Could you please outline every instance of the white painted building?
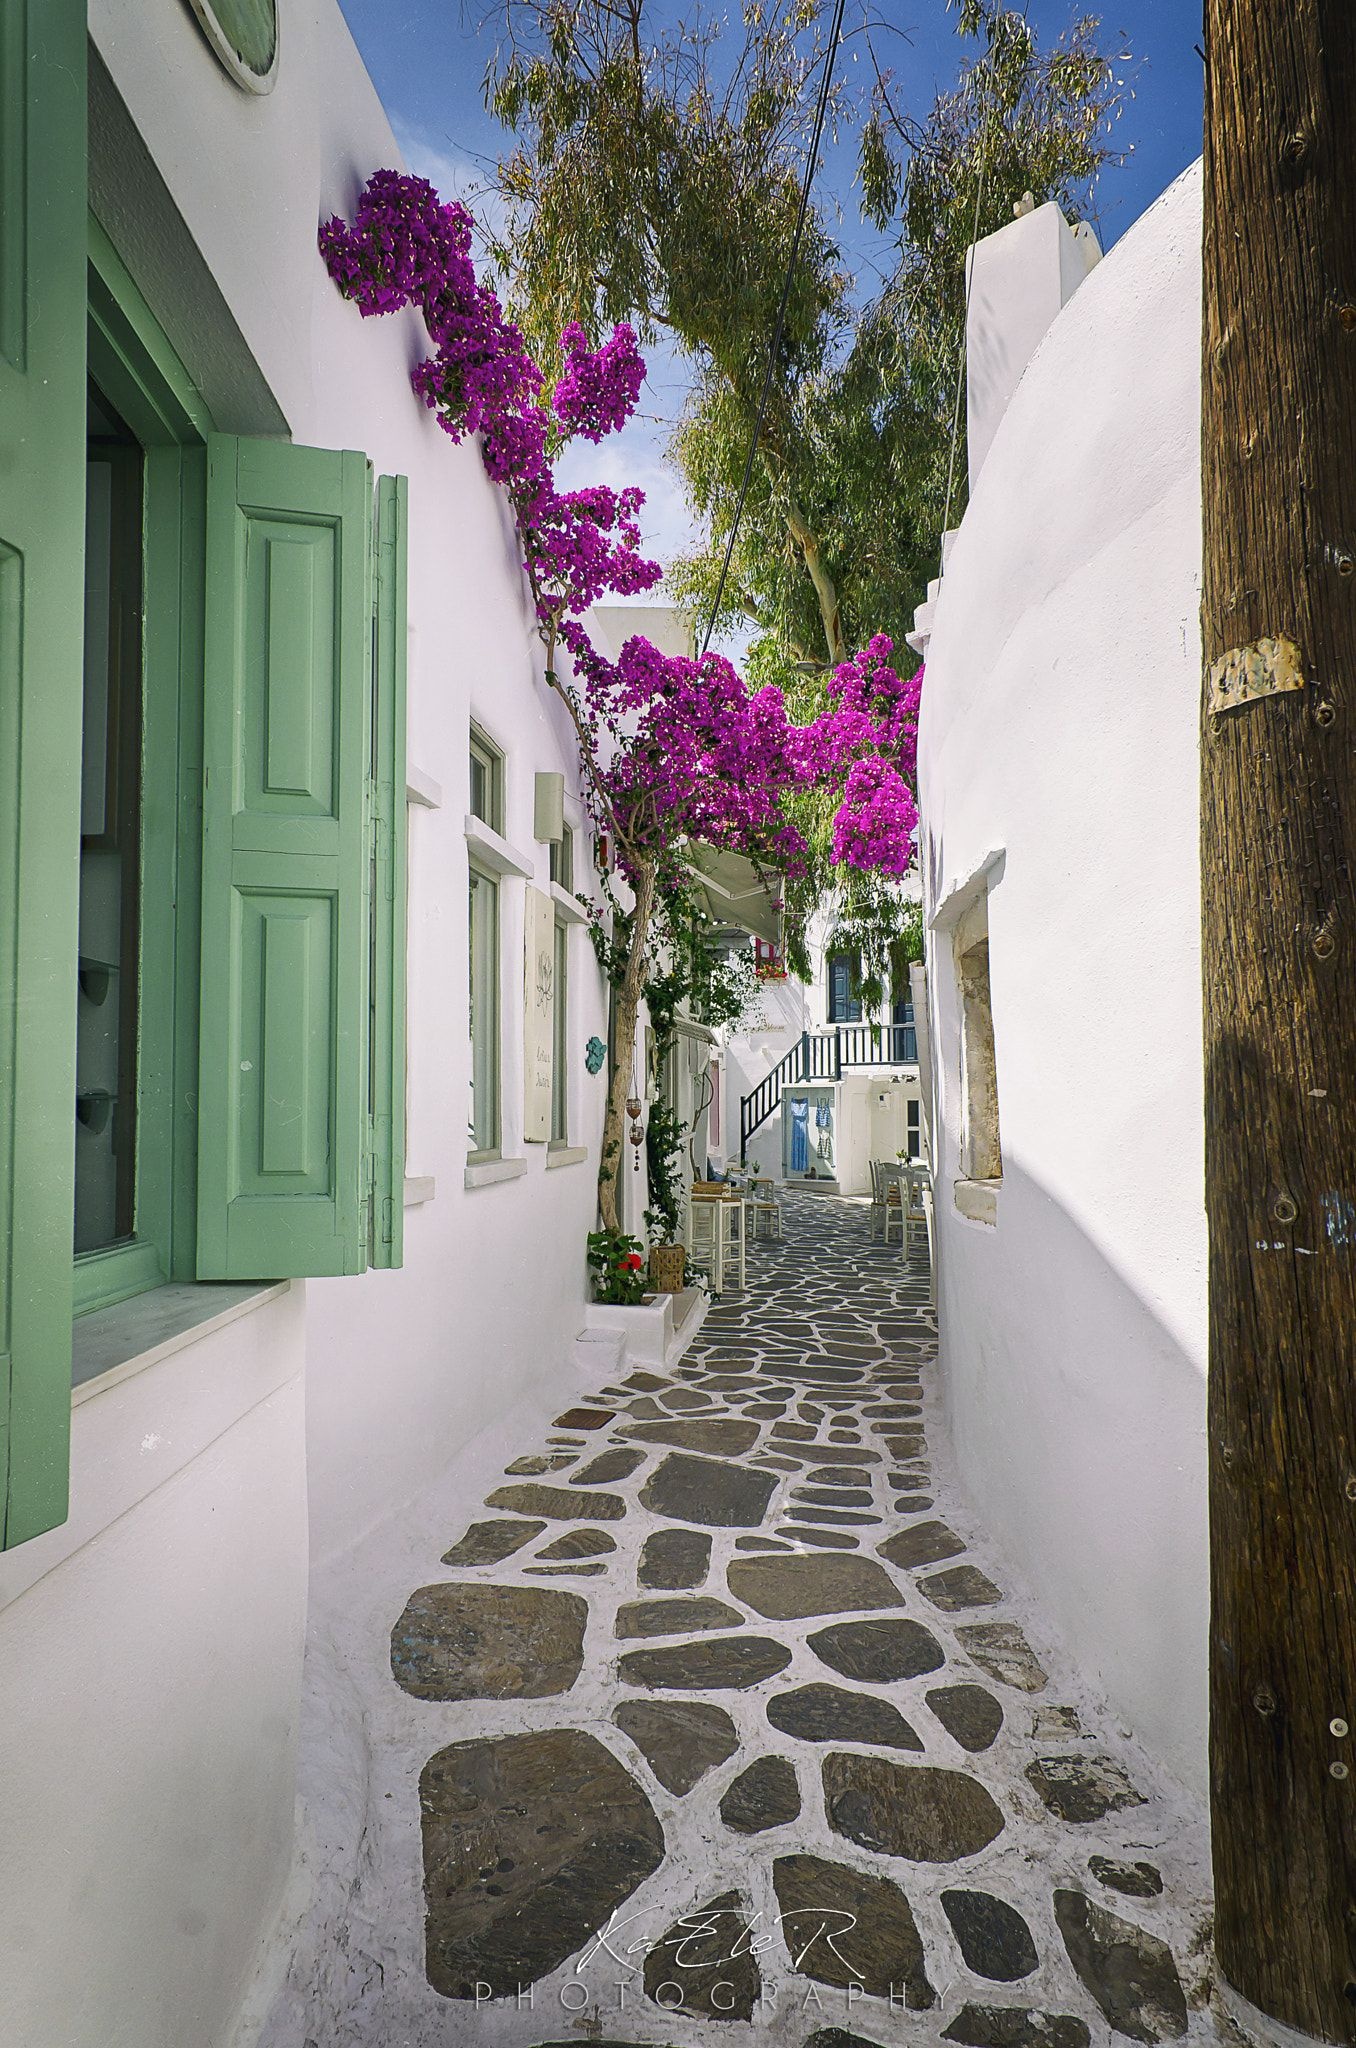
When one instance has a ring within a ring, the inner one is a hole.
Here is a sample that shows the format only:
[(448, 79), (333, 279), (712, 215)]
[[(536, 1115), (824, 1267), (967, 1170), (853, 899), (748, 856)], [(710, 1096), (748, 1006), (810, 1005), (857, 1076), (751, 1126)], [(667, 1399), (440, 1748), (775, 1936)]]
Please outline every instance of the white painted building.
[(978, 474), (915, 639), (928, 661), (920, 732), (921, 841), (936, 1112), (935, 1169), (942, 1361), (950, 1418), (965, 1483), (1083, 1664), (1149, 1748), (1196, 1789), (1205, 1785), (1207, 1602), (1205, 1410), (1206, 1307), (1198, 874), (1200, 175), (1193, 169), (1091, 270), (1053, 206), (1019, 220), (978, 248), (971, 305), (970, 437)]
[[(16, 1183), (11, 1308), (10, 1546), (0, 1568), (0, 2040), (29, 2048), (204, 2048), (227, 2040), (289, 1879), (308, 1581), (496, 1430), (536, 1426), (575, 1385), (606, 1076), (586, 1072), (586, 1042), (606, 1035), (606, 991), (538, 804), (538, 776), (563, 776), (576, 888), (591, 878), (571, 736), (548, 693), (507, 506), (472, 444), (454, 447), (408, 385), (427, 341), (414, 314), (366, 322), (337, 293), (316, 250), (317, 228), (398, 152), (335, 0), (285, 8), (271, 91), (242, 89), (182, 0), (91, 0), (86, 159), (83, 10), (69, 0), (28, 10), (35, 53), (3, 74), (5, 133), (29, 135), (29, 158), (4, 155), (6, 217), (28, 220), (29, 371), (66, 402), (52, 442), (22, 447), (42, 490), (0, 497), (0, 542), (30, 546), (30, 601), (56, 668), (24, 675), (45, 784), (21, 793), (23, 845), (53, 863), (38, 913), (51, 958), (21, 993), (45, 1040), (43, 1078), (0, 1121), (38, 1196)], [(361, 814), (368, 698), (367, 471), (329, 452), (349, 449), (408, 490), (378, 489), (378, 696), (406, 668), (408, 743), (379, 734), (370, 858), (296, 885), (298, 909), (263, 913), (279, 1001), (254, 989), (262, 1062), (235, 1010), (254, 941), (229, 921), (215, 881), (223, 829), (239, 849), (248, 811), (283, 811), (313, 852)], [(146, 643), (111, 681), (106, 639), (84, 681), (87, 737), (116, 703), (143, 744), (121, 758), (148, 837), (116, 843), (111, 745), (83, 771), (98, 814), (76, 835), (81, 749), (79, 524), (50, 555), (20, 522), (81, 501), (86, 290), (93, 399), (88, 577)], [(270, 588), (285, 659), (251, 698), (251, 556), (238, 591), (219, 544), (262, 518), (278, 579)], [(252, 1241), (196, 1123), (214, 1089), (228, 1106), (219, 1124), (259, 1141)], [(94, 898), (118, 859), (124, 909), (139, 891), (140, 922), (86, 912), (79, 939), (80, 1055), (75, 1059), (77, 844)], [(566, 1001), (559, 1035), (530, 1046), (532, 972), (543, 939)], [(17, 362), (25, 285), (9, 242), (0, 271), (0, 338)], [(206, 853), (191, 726), (200, 715), (228, 752), (209, 777)], [(86, 1225), (73, 1340), (66, 1308), (73, 1206)], [(324, 1221), (325, 1248), (298, 1252), (288, 1192)], [(408, 949), (398, 928), (400, 817), (408, 796)], [(368, 1002), (375, 1103), (351, 1053)], [(287, 1072), (315, 1051), (317, 1029), (333, 1057), (321, 1076)], [(26, 1307), (41, 1290), (60, 1309), (33, 1338)], [(533, 1129), (528, 1053), (550, 1099)], [(364, 969), (368, 916), (387, 975)], [(403, 1216), (403, 1267), (380, 1267)], [(240, 726), (231, 725), (231, 675), (244, 678)], [(78, 1093), (80, 1177), (67, 1170)], [(286, 691), (299, 673), (313, 692), (299, 710)], [(376, 1187), (358, 1194), (369, 1148)]]
[[(881, 1014), (868, 1013), (854, 986), (854, 956), (839, 938), (831, 907), (813, 918), (808, 942), (813, 978), (808, 985), (788, 975), (776, 946), (762, 947), (762, 1015), (725, 1033), (721, 1155), (724, 1164), (756, 1166), (760, 1175), (825, 1192), (859, 1195), (871, 1192), (870, 1162), (928, 1154), (911, 986), (900, 985)], [(916, 898), (917, 886), (911, 878), (905, 889)]]

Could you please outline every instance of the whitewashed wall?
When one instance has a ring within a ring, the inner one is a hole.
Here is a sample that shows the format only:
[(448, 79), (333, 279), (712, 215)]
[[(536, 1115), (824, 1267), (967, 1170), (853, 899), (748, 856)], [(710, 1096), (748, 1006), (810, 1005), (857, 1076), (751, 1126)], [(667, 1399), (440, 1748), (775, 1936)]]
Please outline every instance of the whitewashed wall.
[[(485, 477), (476, 443), (454, 446), (409, 388), (408, 373), (429, 347), (415, 312), (366, 321), (332, 287), (314, 246), (318, 223), (334, 211), (348, 216), (370, 171), (400, 161), (389, 126), (334, 0), (287, 10), (276, 89), (252, 98), (229, 85), (186, 9), (172, 1), (99, 0), (94, 18), (105, 60), (297, 441), (364, 449), (377, 469), (410, 477), (409, 762), (441, 787), (443, 805), (411, 818), (409, 1173), (436, 1179), (436, 1200), (408, 1213), (404, 1272), (309, 1287), (311, 1516), (318, 1555), (339, 1548), (431, 1478), (451, 1451), (559, 1361), (558, 1332), (584, 1298), (580, 1247), (595, 1192), (587, 1162), (547, 1174), (545, 1148), (521, 1144), (521, 983), (523, 884), (508, 878), (502, 888), (504, 1154), (529, 1160), (523, 1180), (463, 1190), (467, 1094), (465, 817), (468, 801), (468, 723), (472, 716), (507, 755), (505, 837), (536, 858), (538, 883), (546, 885), (547, 847), (533, 843), (533, 770), (574, 767), (563, 719), (545, 691), (506, 499)], [(603, 1016), (597, 975), (583, 934), (575, 932), (576, 1051)], [(595, 1140), (603, 1090), (579, 1078), (576, 1122)]]
[(943, 921), (967, 883), (988, 866), (992, 996), (1003, 1172), (993, 1225), (966, 1219), (955, 1206), (960, 1058), (955, 974), (947, 932), (930, 939), (929, 969), (941, 1134), (937, 1175), (943, 1372), (962, 1473), (991, 1527), (1144, 1742), (1188, 1782), (1205, 1784), (1206, 1530), (1204, 1423), (1205, 1301), (1198, 874), (1200, 178), (1188, 171), (1080, 286), (1037, 350), (993, 439), (943, 577), (927, 659), (920, 753), (926, 910)]
[(302, 1289), (290, 1288), (186, 1348), (83, 1389), (73, 1414), (70, 1521), (0, 1559), (0, 2039), (32, 2048), (157, 2048), (220, 2043), (289, 1870), (306, 1568)]
[[(509, 519), (473, 445), (455, 449), (409, 389), (408, 372), (427, 347), (414, 315), (365, 322), (334, 292), (315, 249), (319, 221), (351, 207), (368, 173), (398, 160), (390, 129), (334, 0), (286, 5), (276, 91), (248, 97), (221, 72), (183, 0), (91, 0), (91, 35), (154, 169), (121, 147), (94, 166), (103, 222), (229, 432), (290, 432), (297, 442), (357, 449), (410, 480), (409, 761), (443, 798), (410, 818), (409, 1174), (434, 1181), (434, 1197), (407, 1211), (404, 1271), (293, 1287), (205, 1338), (88, 1391), (74, 1411), (72, 1523), (0, 1562), (0, 2037), (30, 2048), (209, 2048), (224, 2042), (276, 1912), (289, 1869), (308, 1548), (311, 1562), (332, 1558), (431, 1482), (478, 1434), (522, 1405), (550, 1410), (575, 1381), (570, 1342), (584, 1319), (584, 1235), (592, 1221), (604, 1082), (583, 1073), (585, 1039), (606, 1029), (602, 984), (582, 927), (572, 931), (572, 1132), (584, 1155), (557, 1165), (521, 1141), (523, 881), (502, 883), (504, 1152), (526, 1161), (521, 1178), (464, 1187), (468, 1085), (465, 810), (472, 715), (507, 753), (506, 835), (547, 879), (547, 846), (533, 842), (533, 771), (573, 768), (572, 748), (544, 691)], [(581, 838), (576, 879), (590, 872)]]

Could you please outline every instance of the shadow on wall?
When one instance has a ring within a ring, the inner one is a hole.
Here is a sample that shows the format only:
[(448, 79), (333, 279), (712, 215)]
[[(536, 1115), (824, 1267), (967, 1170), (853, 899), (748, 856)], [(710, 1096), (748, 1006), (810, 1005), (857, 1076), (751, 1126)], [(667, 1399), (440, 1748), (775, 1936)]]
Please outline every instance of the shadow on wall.
[[(939, 1293), (943, 1387), (962, 1480), (993, 1536), (1026, 1575), (1033, 1593), (1063, 1634), (1089, 1682), (1104, 1690), (1151, 1753), (1200, 1794), (1207, 1786), (1208, 1525), (1207, 1521), (1204, 1284), (1202, 1277), (1199, 1349), (1194, 1352), (1069, 1210), (1005, 1148), (996, 1228), (965, 1221), (951, 1206), (949, 1188), (939, 1186)], [(1205, 1245), (1203, 1223), (1200, 1244), (1181, 1248), (1187, 1262)]]

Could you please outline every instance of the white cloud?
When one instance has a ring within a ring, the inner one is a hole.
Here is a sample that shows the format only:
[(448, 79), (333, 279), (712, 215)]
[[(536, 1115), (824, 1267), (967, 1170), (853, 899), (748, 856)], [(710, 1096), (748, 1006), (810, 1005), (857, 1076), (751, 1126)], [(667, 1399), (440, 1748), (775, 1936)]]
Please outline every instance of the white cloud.
[(587, 441), (575, 441), (565, 452), (557, 467), (557, 479), (562, 489), (577, 489), (590, 484), (604, 483), (617, 490), (637, 485), (646, 493), (641, 522), (645, 553), (667, 566), (696, 540), (697, 533), (678, 474), (655, 447), (653, 433), (644, 422), (633, 421), (597, 446)]
[(701, 532), (688, 504), (680, 472), (665, 453), (689, 386), (687, 368), (671, 344), (663, 342), (647, 351), (647, 374), (636, 413), (621, 431), (598, 444), (580, 440), (570, 445), (557, 468), (562, 487), (575, 489), (592, 482), (605, 483), (616, 489), (637, 485), (647, 494), (641, 521), (646, 553), (668, 568), (677, 556), (697, 544)]

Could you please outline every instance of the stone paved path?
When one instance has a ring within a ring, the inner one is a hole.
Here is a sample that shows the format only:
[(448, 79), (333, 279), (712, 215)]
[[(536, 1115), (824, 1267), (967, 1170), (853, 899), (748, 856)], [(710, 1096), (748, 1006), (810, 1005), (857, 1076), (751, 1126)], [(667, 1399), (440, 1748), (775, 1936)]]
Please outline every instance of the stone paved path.
[(423, 1915), (424, 2001), (446, 2017), (361, 2033), (336, 2013), (333, 2040), (649, 2044), (680, 2048), (709, 2039), (813, 2048), (942, 2041), (992, 2048), (1088, 2048), (1089, 2043), (1217, 2038), (1208, 2016), (1200, 1819), (1069, 1673), (1035, 1619), (1016, 1603), (929, 1447), (934, 1333), (923, 1280), (869, 1238), (863, 1206), (807, 1194), (789, 1198), (786, 1238), (754, 1248), (747, 1291), (715, 1304), (684, 1361), (663, 1375), (635, 1372), (564, 1412), (546, 1441), (519, 1455), (409, 1597), (390, 1637), (391, 1674), (408, 1701), (406, 1798), (417, 1778), (425, 1898), (384, 1907)]

